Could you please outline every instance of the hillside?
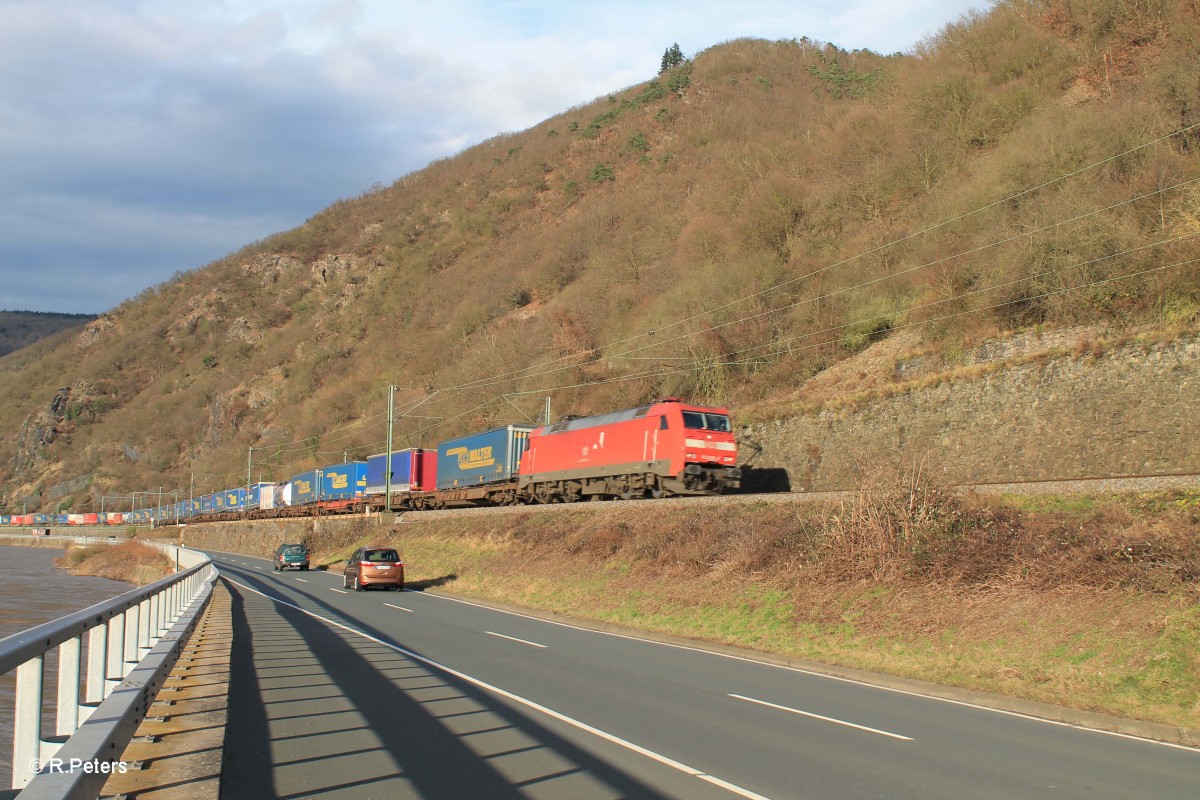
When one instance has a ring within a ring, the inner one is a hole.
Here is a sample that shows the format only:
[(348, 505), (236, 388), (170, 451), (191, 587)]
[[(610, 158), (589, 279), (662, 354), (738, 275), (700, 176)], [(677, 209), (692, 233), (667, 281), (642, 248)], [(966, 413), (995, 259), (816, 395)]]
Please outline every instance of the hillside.
[(82, 326), (96, 319), (96, 315), (16, 311), (0, 311), (0, 357), (62, 331)]
[[(305, 468), (383, 450), (387, 385), (397, 385), (397, 443), (426, 446), (455, 433), (535, 417), (549, 395), (558, 414), (619, 409), (665, 393), (730, 405), (746, 423), (791, 413), (785, 400), (806, 381), (900, 331), (950, 366), (980, 342), (1012, 331), (1090, 326), (1112, 332), (1152, 329), (1166, 339), (1195, 331), (1200, 315), (1195, 265), (1200, 228), (1199, 87), (1195, 79), (1200, 29), (1193, 3), (1175, 0), (1130, 5), (1104, 0), (1010, 0), (952, 25), (905, 53), (886, 56), (800, 39), (724, 42), (650, 81), (567, 111), (524, 132), (498, 136), (455, 157), (331, 207), (301, 225), (148, 290), (88, 325), (82, 334), (45, 340), (0, 359), (0, 504), (98, 509), (104, 496), (149, 490), (205, 492), (245, 481), (248, 448), (254, 447), (254, 478), (284, 477)], [(843, 376), (838, 392), (859, 390)]]

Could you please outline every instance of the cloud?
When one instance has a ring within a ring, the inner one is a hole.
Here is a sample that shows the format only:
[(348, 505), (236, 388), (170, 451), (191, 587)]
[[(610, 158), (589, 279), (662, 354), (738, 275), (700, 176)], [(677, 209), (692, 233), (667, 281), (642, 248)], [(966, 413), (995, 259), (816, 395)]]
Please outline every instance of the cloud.
[(521, 130), (580, 103), (653, 77), (663, 50), (675, 41), (688, 53), (740, 36), (809, 37), (888, 51), (908, 47), (956, 11), (932, 0), (919, 0), (920, 13), (872, 0), (844, 9), (843, 3), (703, 2), (615, 3), (449, 0), (435, 4), (362, 0), (212, 0), (187, 4), (171, 0), (5, 0), (0, 35), (0, 191), (0, 307), (76, 311), (102, 311), (183, 269), (193, 268), (276, 231), (294, 226), (335, 200), (361, 193), (502, 132)]

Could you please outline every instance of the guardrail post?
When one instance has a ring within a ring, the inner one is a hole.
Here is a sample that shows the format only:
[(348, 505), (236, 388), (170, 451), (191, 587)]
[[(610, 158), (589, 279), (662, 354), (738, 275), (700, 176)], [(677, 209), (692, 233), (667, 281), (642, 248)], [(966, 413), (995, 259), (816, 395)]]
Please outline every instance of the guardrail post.
[(149, 646), (154, 647), (162, 636), (162, 631), (160, 607), (160, 594), (155, 594), (147, 599), (148, 609)]
[(138, 604), (137, 608), (138, 622), (138, 630), (136, 660), (140, 661), (151, 648), (151, 610), (149, 598)]
[(129, 671), (128, 664), (135, 663), (139, 660), (137, 647), (138, 635), (138, 607), (134, 606), (126, 610), (123, 614), (125, 618), (125, 633), (122, 652), (123, 656), (118, 679), (122, 681)]
[(13, 740), (12, 789), (23, 789), (32, 779), (34, 773), (31, 762), (40, 758), (44, 653), (20, 665), (16, 671), (16, 688)]
[(172, 616), (169, 601), (169, 588), (164, 590), (158, 596), (160, 639), (170, 628), (175, 618)]
[(98, 704), (105, 698), (105, 677), (108, 642), (108, 621), (89, 629), (87, 682), (85, 700), (89, 704)]
[(108, 627), (107, 664), (104, 697), (107, 698), (123, 677), (124, 641), (125, 613), (115, 615), (109, 622)]
[(79, 687), (82, 637), (75, 637), (64, 642), (59, 648), (57, 690), (57, 716), (56, 733), (60, 736), (71, 736), (79, 726)]

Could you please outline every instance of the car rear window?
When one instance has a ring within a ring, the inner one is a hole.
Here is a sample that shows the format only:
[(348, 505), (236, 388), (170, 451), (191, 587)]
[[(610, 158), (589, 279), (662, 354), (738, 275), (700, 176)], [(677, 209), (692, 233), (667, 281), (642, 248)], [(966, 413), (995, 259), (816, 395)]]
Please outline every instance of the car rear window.
[(287, 545), (283, 548), (283, 552), (290, 555), (303, 554), (307, 551), (305, 545)]
[(364, 560), (374, 562), (394, 562), (400, 560), (397, 551), (389, 549), (384, 550), (369, 550), (364, 552)]

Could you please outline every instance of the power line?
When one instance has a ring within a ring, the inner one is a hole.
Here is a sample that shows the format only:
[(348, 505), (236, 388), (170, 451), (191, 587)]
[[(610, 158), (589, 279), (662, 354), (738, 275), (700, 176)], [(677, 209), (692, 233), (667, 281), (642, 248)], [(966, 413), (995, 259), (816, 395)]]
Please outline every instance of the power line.
[[(988, 210), (1007, 204), (1022, 197), (1084, 173), (1176, 136), (1180, 136), (1200, 127), (1200, 123), (1195, 123), (1128, 149), (1120, 153), (1090, 164), (1035, 186), (1009, 195), (1001, 199), (903, 236), (801, 276), (797, 276), (777, 283), (767, 288), (690, 316), (659, 326), (653, 332), (640, 334), (593, 348), (578, 351), (538, 365), (491, 376), (495, 379), (517, 376), (524, 371), (551, 365), (590, 354), (602, 349), (629, 343), (761, 296), (802, 280), (807, 279), (901, 243), (924, 235)], [(476, 381), (445, 388), (441, 391), (454, 391), (476, 387), (481, 383)], [(546, 372), (541, 372), (520, 377), (535, 377)], [(493, 381), (482, 385), (495, 385), (497, 381)]]
[[(892, 326), (889, 330), (896, 331), (997, 309), (1048, 297), (1168, 270), (1200, 262), (1199, 257), (1183, 261), (1078, 285), (1063, 288), (974, 309), (970, 309), (924, 320)], [(576, 384), (507, 393), (511, 396), (546, 393), (566, 389), (577, 388), (665, 375), (678, 371), (693, 371), (714, 366), (713, 358), (695, 360), (688, 364), (669, 367), (662, 371), (652, 371)], [(1005, 287), (1013, 284), (1026, 282), (1055, 273), (1052, 271), (929, 303), (908, 310), (916, 310), (957, 300), (973, 295)], [(732, 356), (716, 359), (716, 366), (731, 366), (748, 363), (752, 363), (753, 359), (733, 358), (765, 347), (761, 345), (741, 351)], [(795, 341), (826, 333), (845, 329), (863, 323), (862, 320), (779, 341)], [(810, 349), (836, 343), (841, 338), (832, 338), (799, 349)], [(1094, 262), (1083, 262), (1082, 266)]]
[[(790, 278), (753, 293), (691, 315), (660, 325), (653, 331), (628, 337), (595, 347), (577, 351), (537, 365), (525, 367), (478, 380), (436, 389), (412, 406), (409, 411), (413, 410), (438, 396), (507, 383), (506, 378), (514, 381), (535, 378), (574, 368), (579, 365), (566, 365), (552, 369), (545, 368), (585, 356), (601, 353), (604, 349), (618, 347), (655, 335), (659, 332), (676, 327), (773, 292), (800, 281), (806, 280), (844, 265), (882, 251), (888, 248), (927, 234), (986, 211), (1008, 203), (1112, 162), (1116, 160), (1179, 135), (1185, 134), (1199, 127), (1199, 123), (1176, 130), (1120, 153), (1090, 164), (1035, 186), (1011, 194), (1001, 199), (903, 236), (805, 274)], [(956, 258), (964, 258), (995, 247), (1084, 219), (1135, 202), (1195, 183), (1198, 179), (1193, 179), (1077, 216), (1070, 219), (1045, 226), (940, 259), (832, 292), (739, 318), (719, 325), (712, 325), (702, 330), (651, 343), (608, 356), (606, 358), (638, 358), (634, 354), (715, 331), (726, 327), (751, 321), (766, 316), (856, 290), (937, 265)], [(688, 364), (667, 366), (663, 365), (653, 369), (616, 377), (583, 382), (557, 387), (502, 393), (473, 408), (407, 434), (409, 438), (416, 437), (483, 409), (502, 399), (510, 403), (509, 397), (587, 387), (615, 382), (667, 376), (682, 371), (712, 366), (713, 358), (695, 359)], [(354, 421), (346, 425), (304, 440), (284, 443), (273, 447), (265, 446), (261, 449), (274, 451), (258, 463), (264, 465), (284, 455), (311, 451), (313, 444), (328, 445), (351, 439), (377, 427), (383, 423), (377, 422), (369, 427), (363, 428), (368, 423), (379, 419), (386, 414), (375, 414)], [(919, 322), (896, 326), (894, 330), (951, 318), (970, 313), (980, 313), (1020, 302), (1052, 296), (1069, 290), (1089, 287), (1159, 271), (1191, 263), (1191, 260), (1180, 263), (1115, 278), (1102, 280), (1079, 287), (1071, 287), (1016, 301), (1011, 301), (979, 309), (975, 309)], [(1047, 273), (1041, 273), (1037, 276), (1033, 276), (957, 296), (912, 307), (900, 313), (907, 313), (943, 303), (971, 296), (984, 291), (993, 291), (1004, 286), (1044, 277)], [(862, 324), (863, 319), (834, 328), (828, 328), (823, 331), (812, 332), (739, 351), (743, 354), (769, 347), (776, 347), (779, 343), (807, 339), (825, 332)], [(344, 436), (331, 440), (325, 437), (346, 431), (352, 431)], [(725, 362), (718, 359), (718, 363), (722, 363), (728, 366), (740, 362)], [(1143, 248), (1135, 248), (1122, 254), (1127, 254)], [(831, 342), (823, 342), (812, 346), (821, 346)], [(319, 450), (318, 454), (331, 451)], [(664, 356), (663, 359), (679, 357)], [(399, 416), (406, 416), (403, 411)]]
[[(604, 357), (610, 359), (621, 358), (743, 323), (845, 294), (938, 265), (955, 259), (968, 257), (990, 249), (1083, 220), (1115, 209), (1200, 182), (1200, 177), (1166, 187), (1061, 221), (1052, 223), (999, 240), (903, 270), (782, 306), (770, 309), (716, 325), (712, 325), (702, 330), (651, 343)], [(534, 378), (574, 368), (574, 364), (525, 375), (523, 379)], [(494, 380), (475, 384), (470, 388), (480, 388), (501, 384), (507, 381)]]

